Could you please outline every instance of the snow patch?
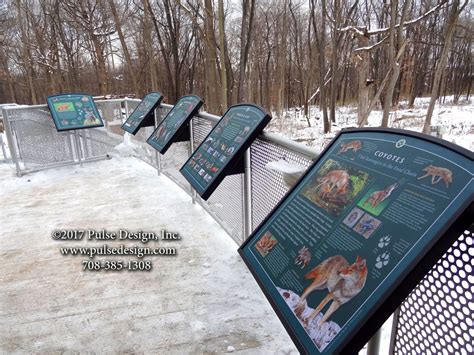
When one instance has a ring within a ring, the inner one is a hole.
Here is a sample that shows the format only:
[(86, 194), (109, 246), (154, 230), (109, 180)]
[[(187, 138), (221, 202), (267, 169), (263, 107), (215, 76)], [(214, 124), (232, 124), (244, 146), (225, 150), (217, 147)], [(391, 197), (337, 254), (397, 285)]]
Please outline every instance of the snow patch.
[(289, 174), (298, 173), (304, 172), (307, 168), (307, 166), (302, 165), (294, 163), (287, 162), (286, 160), (282, 159), (279, 160), (270, 162), (265, 165), (265, 168), (271, 170)]
[(127, 142), (125, 141), (121, 143), (114, 147), (114, 149), (119, 155), (120, 156), (125, 157), (135, 156), (139, 155), (137, 154), (139, 147), (135, 144), (131, 142)]
[[(320, 313), (307, 325), (300, 320), (301, 325), (303, 326), (308, 334), (320, 351), (323, 351), (324, 349), (333, 339), (339, 332), (341, 328), (338, 324), (332, 321), (327, 321), (318, 327), (318, 323), (324, 314)], [(277, 286), (277, 289), (288, 305), (293, 312), (300, 301), (300, 296), (290, 290), (282, 289)], [(305, 300), (304, 302), (305, 308), (301, 316), (302, 319), (309, 317), (314, 310), (314, 308), (309, 307)]]

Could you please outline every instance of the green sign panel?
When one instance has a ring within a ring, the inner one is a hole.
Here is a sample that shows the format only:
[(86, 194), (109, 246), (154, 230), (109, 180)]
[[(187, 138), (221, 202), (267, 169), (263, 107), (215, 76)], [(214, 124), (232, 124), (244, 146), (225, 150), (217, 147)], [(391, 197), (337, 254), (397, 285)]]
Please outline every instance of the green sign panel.
[(188, 160), (183, 166), (180, 171), (183, 175), (200, 195), (203, 199), (207, 200), (223, 179), (227, 175), (235, 173), (237, 166), (243, 160), (243, 154), (271, 119), (269, 115), (260, 108), (253, 105), (242, 104), (230, 107), (221, 119)]
[(57, 131), (62, 131), (104, 126), (103, 122), (93, 100), (92, 96), (85, 94), (60, 94), (62, 95), (48, 96), (47, 101)]
[(202, 99), (197, 96), (191, 95), (180, 98), (176, 104), (160, 123), (156, 129), (148, 139), (147, 142), (149, 144), (162, 154), (166, 152), (173, 142), (180, 141), (189, 140), (188, 121), (196, 114), (203, 103)]
[(133, 112), (129, 116), (126, 121), (121, 128), (126, 131), (134, 135), (135, 135), (142, 126), (153, 126), (155, 122), (152, 122), (153, 118), (153, 112), (160, 103), (163, 98), (162, 94), (158, 92), (151, 92), (146, 95)]
[(366, 332), (371, 322), (380, 325), (415, 285), (408, 285), (408, 279), (428, 261), (434, 263), (439, 256), (439, 247), (445, 238), (456, 238), (458, 234), (448, 237), (446, 231), (454, 225), (460, 215), (465, 215), (474, 195), (473, 168), (473, 153), (431, 138), (404, 131), (375, 130), (349, 130), (339, 134), (297, 184), (244, 244), (239, 251), (297, 345), (302, 352), (331, 354), (342, 351), (357, 352), (353, 344), (363, 345), (370, 335)]

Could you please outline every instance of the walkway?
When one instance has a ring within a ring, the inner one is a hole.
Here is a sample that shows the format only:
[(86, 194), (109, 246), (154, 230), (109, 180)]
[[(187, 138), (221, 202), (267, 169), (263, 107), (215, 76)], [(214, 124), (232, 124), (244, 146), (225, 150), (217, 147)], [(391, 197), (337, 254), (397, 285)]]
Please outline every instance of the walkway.
[[(220, 353), (233, 352), (241, 354), (296, 353), (295, 347), (237, 252), (237, 246), (202, 208), (190, 203), (190, 197), (165, 177), (158, 177), (155, 170), (137, 159), (115, 157), (111, 160), (39, 172), (17, 178), (11, 165), (0, 164), (0, 258), (2, 265), (0, 273), (0, 353), (63, 352), (130, 353)], [(113, 248), (121, 244), (149, 247), (176, 247), (177, 256), (158, 256), (143, 258), (153, 262), (153, 270), (149, 272), (128, 271), (114, 272), (83, 271), (82, 260), (139, 260), (132, 257), (112, 257), (61, 256), (60, 247), (101, 247), (104, 243)], [(58, 229), (89, 229), (115, 232), (119, 229), (159, 233), (163, 230), (180, 233), (181, 241), (153, 241), (143, 244), (138, 241), (58, 241), (51, 238), (52, 231)]]

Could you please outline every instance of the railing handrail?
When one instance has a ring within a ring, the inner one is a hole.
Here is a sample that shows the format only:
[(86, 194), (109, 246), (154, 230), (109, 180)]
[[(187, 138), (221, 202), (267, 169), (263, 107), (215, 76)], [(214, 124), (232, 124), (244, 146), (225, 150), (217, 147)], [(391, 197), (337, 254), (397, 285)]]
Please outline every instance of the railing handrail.
[[(318, 151), (315, 149), (276, 134), (268, 132), (264, 132), (258, 137), (265, 141), (279, 145), (303, 155), (313, 160), (319, 155)], [(208, 120), (216, 124), (220, 120), (221, 116), (202, 111), (197, 113), (196, 117)], [(14, 106), (3, 108), (9, 111), (27, 109), (36, 109), (49, 108), (45, 103), (40, 105), (19, 106), (17, 107)], [(141, 99), (124, 98), (122, 99), (108, 99), (95, 100), (96, 103), (109, 103), (130, 101), (133, 102), (141, 102)], [(161, 103), (158, 108), (170, 109), (174, 107), (172, 104)]]

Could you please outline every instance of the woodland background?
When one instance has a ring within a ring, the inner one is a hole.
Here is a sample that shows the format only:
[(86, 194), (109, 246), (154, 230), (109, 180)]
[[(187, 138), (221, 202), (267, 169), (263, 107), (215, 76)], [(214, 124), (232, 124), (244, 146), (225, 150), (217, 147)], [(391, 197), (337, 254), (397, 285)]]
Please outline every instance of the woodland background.
[(300, 107), (307, 116), (309, 105), (318, 105), (321, 109), (325, 132), (330, 131), (338, 105), (357, 105), (358, 125), (365, 125), (370, 112), (377, 106), (383, 110), (382, 126), (387, 126), (389, 114), (404, 99), (412, 106), (416, 97), (432, 95), (422, 130), (428, 132), (434, 105), (439, 96), (454, 95), (454, 102), (470, 97), (473, 77), (473, 3), (466, 0), (353, 0), (114, 0), (0, 0), (0, 101), (27, 104), (44, 103), (49, 95), (64, 92), (86, 92), (94, 95), (129, 96), (143, 97), (149, 91), (156, 90), (165, 94), (165, 102), (173, 103), (182, 95), (193, 93), (205, 98), (205, 110), (216, 114), (223, 113), (229, 105), (244, 102), (257, 103), (278, 117), (290, 107)]

